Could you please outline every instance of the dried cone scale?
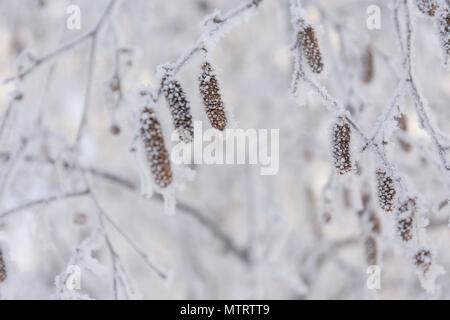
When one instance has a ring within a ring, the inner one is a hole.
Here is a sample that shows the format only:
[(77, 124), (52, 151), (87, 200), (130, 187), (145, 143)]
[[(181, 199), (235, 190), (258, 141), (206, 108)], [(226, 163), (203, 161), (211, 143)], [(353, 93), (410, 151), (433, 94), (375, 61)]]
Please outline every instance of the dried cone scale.
[(211, 124), (211, 126), (221, 131), (224, 130), (227, 124), (227, 119), (221, 94), (219, 85), (217, 80), (217, 76), (213, 67), (207, 60), (201, 65), (202, 72), (199, 78), (199, 88), (204, 104), (206, 108), (206, 113)]
[(322, 54), (321, 53), (316, 35), (314, 28), (310, 25), (306, 24), (306, 26), (304, 21), (300, 21), (301, 29), (298, 34), (298, 39), (302, 49), (303, 53), (306, 58), (308, 64), (313, 72), (318, 74), (322, 72), (323, 68)]
[(377, 186), (377, 191), (379, 202), (381, 209), (387, 212), (392, 212), (394, 205), (394, 198), (396, 193), (393, 180), (384, 170), (380, 168), (376, 170)]
[(0, 283), (4, 282), (7, 276), (6, 266), (4, 261), (3, 254), (2, 250), (0, 248)]
[(155, 184), (161, 188), (166, 188), (172, 181), (172, 174), (169, 154), (166, 149), (160, 123), (157, 119), (153, 109), (149, 107), (145, 107), (141, 112), (140, 123), (140, 132), (145, 154), (145, 158), (149, 166), (154, 178)]
[(169, 107), (172, 117), (173, 124), (175, 129), (178, 133), (181, 141), (185, 143), (190, 143), (193, 138), (193, 126), (190, 103), (179, 81), (169, 72), (162, 78), (161, 87), (163, 93), (169, 105)]
[(335, 167), (341, 175), (346, 173), (350, 171), (352, 167), (350, 152), (351, 131), (348, 123), (341, 118), (338, 118), (331, 128), (331, 147), (334, 165)]

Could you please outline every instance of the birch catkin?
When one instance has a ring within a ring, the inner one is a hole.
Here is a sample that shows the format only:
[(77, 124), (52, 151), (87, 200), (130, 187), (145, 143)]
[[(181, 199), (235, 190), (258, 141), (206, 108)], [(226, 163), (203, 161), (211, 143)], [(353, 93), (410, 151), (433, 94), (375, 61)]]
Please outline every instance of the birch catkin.
[(172, 181), (172, 175), (171, 166), (168, 153), (166, 149), (162, 132), (161, 126), (155, 114), (153, 109), (149, 107), (145, 107), (141, 112), (140, 123), (141, 124), (140, 133), (144, 149), (145, 157), (154, 178), (155, 184), (161, 188), (166, 188)]
[(211, 126), (223, 132), (227, 124), (227, 119), (226, 114), (224, 109), (224, 105), (218, 82), (216, 73), (213, 67), (210, 62), (206, 61), (201, 65), (202, 72), (199, 78), (199, 89), (206, 109), (206, 113), (211, 124)]
[(438, 24), (440, 42), (443, 52), (444, 59), (444, 63), (447, 64), (449, 63), (450, 55), (450, 11), (449, 6), (438, 11), (437, 22), (438, 20), (437, 26)]
[(420, 269), (424, 276), (425, 275), (426, 275), (430, 269), (432, 264), (432, 255), (429, 249), (420, 249), (415, 253), (414, 258), (414, 264)]
[(416, 0), (416, 3), (418, 8), (422, 13), (427, 14), (430, 16), (434, 16), (438, 7), (439, 7), (438, 3), (434, 0)]
[(374, 76), (374, 59), (371, 47), (369, 46), (368, 46), (365, 51), (362, 57), (362, 81), (367, 84), (371, 82)]
[(179, 81), (169, 72), (162, 78), (161, 88), (168, 103), (171, 114), (174, 127), (178, 133), (181, 141), (185, 143), (190, 143), (193, 138), (193, 125), (191, 113), (190, 103)]
[(416, 201), (413, 199), (409, 199), (400, 206), (397, 218), (397, 229), (400, 237), (402, 241), (407, 243), (413, 239), (413, 231), (414, 221), (416, 213)]
[(382, 169), (376, 169), (377, 187), (377, 193), (381, 209), (387, 212), (392, 212), (394, 204), (394, 199), (396, 192), (392, 178)]
[(378, 256), (377, 243), (374, 237), (372, 236), (368, 236), (365, 240), (364, 242), (366, 258), (366, 261), (368, 265), (377, 265), (378, 261)]
[(331, 150), (335, 167), (341, 175), (346, 173), (350, 171), (352, 167), (350, 151), (351, 133), (349, 124), (342, 119), (343, 118), (338, 118), (336, 122), (332, 125), (331, 132)]
[(306, 26), (304, 21), (300, 21), (301, 28), (298, 34), (298, 40), (301, 47), (304, 55), (308, 64), (313, 72), (318, 74), (322, 72), (323, 68), (322, 54), (320, 50), (319, 45), (314, 28), (310, 25), (306, 24)]
[(0, 283), (4, 282), (7, 276), (6, 266), (4, 261), (3, 254), (2, 250), (0, 248)]

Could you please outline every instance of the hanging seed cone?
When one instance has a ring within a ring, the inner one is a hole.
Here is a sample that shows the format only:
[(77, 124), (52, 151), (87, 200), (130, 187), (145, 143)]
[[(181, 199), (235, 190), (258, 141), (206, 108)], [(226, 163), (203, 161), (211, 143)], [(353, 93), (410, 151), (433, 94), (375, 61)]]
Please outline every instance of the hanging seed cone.
[[(314, 30), (312, 26), (306, 25), (299, 31), (298, 35), (298, 39), (302, 49), (303, 53), (306, 58), (308, 64), (313, 72), (318, 74), (322, 72), (323, 68), (322, 54), (321, 53), (316, 35)], [(304, 22), (300, 22), (300, 24), (304, 25)]]
[(420, 249), (414, 256), (414, 263), (417, 267), (421, 269), (424, 275), (428, 272), (431, 267), (432, 263), (432, 255), (429, 249)]
[(370, 236), (369, 236), (365, 239), (364, 243), (366, 256), (366, 261), (368, 265), (377, 265), (378, 260), (378, 256), (377, 243), (374, 237)]
[(7, 276), (6, 266), (4, 260), (2, 251), (0, 248), (0, 283), (4, 282)]
[(446, 64), (449, 62), (450, 56), (450, 9), (447, 7), (438, 11), (438, 18), (437, 16), (438, 22), (439, 34), (441, 46), (443, 49), (444, 61)]
[(368, 46), (362, 57), (362, 81), (367, 84), (371, 82), (374, 76), (374, 59), (371, 47), (369, 46)]
[(171, 166), (169, 158), (169, 154), (166, 149), (160, 123), (157, 119), (153, 109), (146, 106), (141, 113), (140, 122), (140, 133), (145, 153), (146, 160), (149, 165), (154, 178), (155, 184), (161, 188), (166, 188), (172, 181), (172, 175)]
[(187, 97), (179, 81), (169, 74), (167, 74), (162, 78), (161, 89), (169, 105), (169, 107), (172, 117), (173, 124), (175, 129), (179, 134), (180, 140), (186, 143), (190, 143), (193, 138), (193, 125), (190, 106), (190, 102)]
[(401, 205), (399, 209), (399, 213), (397, 219), (397, 229), (399, 234), (401, 238), (404, 242), (410, 242), (413, 238), (413, 232), (414, 220), (416, 212), (416, 202), (414, 199), (410, 199)]
[(199, 85), (200, 93), (202, 97), (206, 110), (207, 115), (210, 122), (213, 127), (223, 132), (227, 124), (227, 119), (224, 108), (224, 105), (220, 91), (220, 88), (217, 80), (217, 76), (213, 67), (209, 62), (205, 61), (202, 65), (202, 72), (199, 78)]
[(381, 209), (387, 212), (392, 212), (394, 204), (394, 199), (396, 192), (392, 178), (382, 169), (376, 169), (377, 187), (377, 191), (379, 202)]
[(351, 133), (349, 124), (342, 119), (343, 118), (338, 118), (331, 128), (331, 147), (334, 165), (335, 167), (341, 175), (346, 173), (350, 171), (352, 167), (350, 152)]
[(422, 13), (427, 14), (430, 16), (434, 16), (439, 6), (437, 2), (434, 0), (416, 0), (416, 3), (418, 8)]
[(378, 234), (378, 236), (381, 232), (381, 224), (379, 219), (377, 215), (374, 211), (371, 211), (369, 217), (369, 221), (371, 229), (369, 230), (374, 234)]

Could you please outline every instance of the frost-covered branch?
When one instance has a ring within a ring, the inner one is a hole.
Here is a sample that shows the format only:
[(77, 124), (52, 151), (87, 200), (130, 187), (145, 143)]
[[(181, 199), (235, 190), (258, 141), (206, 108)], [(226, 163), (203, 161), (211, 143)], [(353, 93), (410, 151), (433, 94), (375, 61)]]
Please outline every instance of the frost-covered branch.
[(13, 208), (8, 209), (0, 214), (0, 219), (15, 213), (41, 205), (47, 205), (53, 202), (87, 195), (91, 191), (88, 189), (83, 190), (75, 192), (65, 193), (60, 195), (56, 195), (45, 198), (30, 201), (26, 203), (20, 205)]
[(98, 20), (95, 25), (91, 30), (80, 36), (64, 44), (50, 52), (46, 54), (39, 57), (33, 57), (32, 65), (24, 70), (18, 71), (16, 75), (7, 78), (2, 82), (7, 83), (16, 80), (22, 80), (34, 71), (35, 69), (49, 61), (70, 50), (74, 48), (88, 40), (96, 37), (99, 32), (104, 24), (107, 18), (110, 14), (118, 0), (109, 0), (108, 4), (105, 9), (103, 13)]
[[(170, 65), (171, 70), (174, 76), (178, 73), (185, 64), (197, 53), (201, 51), (213, 42), (216, 42), (218, 37), (222, 35), (230, 28), (231, 28), (236, 21), (244, 16), (249, 12), (259, 6), (263, 0), (245, 0), (236, 7), (230, 10), (222, 16), (219, 11), (215, 11), (212, 15), (207, 16), (204, 21), (205, 26), (205, 30), (193, 46), (178, 58), (174, 64)], [(162, 87), (161, 83), (156, 91), (155, 89), (156, 94), (152, 94), (154, 102), (157, 102), (161, 95), (162, 91)]]

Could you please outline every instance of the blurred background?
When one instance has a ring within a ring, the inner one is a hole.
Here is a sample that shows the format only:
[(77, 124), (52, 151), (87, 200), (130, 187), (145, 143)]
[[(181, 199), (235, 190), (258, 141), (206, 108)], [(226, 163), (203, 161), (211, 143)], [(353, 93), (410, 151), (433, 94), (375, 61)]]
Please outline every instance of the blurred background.
[[(6, 121), (0, 137), (0, 214), (24, 204), (86, 189), (81, 171), (88, 173), (92, 193), (108, 218), (103, 220), (106, 237), (94, 237), (98, 229), (98, 208), (90, 196), (61, 197), (26, 207), (0, 218), (0, 245), (8, 277), (0, 285), (1, 299), (37, 299), (62, 298), (225, 299), (450, 299), (450, 283), (448, 273), (438, 277), (436, 293), (428, 294), (420, 284), (410, 257), (396, 238), (393, 216), (379, 210), (374, 186), (377, 161), (372, 151), (358, 152), (363, 141), (355, 135), (351, 138), (359, 171), (344, 177), (336, 176), (330, 158), (329, 128), (334, 119), (314, 93), (300, 83), (299, 96), (295, 100), (288, 94), (294, 65), (290, 48), (295, 39), (288, 0), (264, 0), (247, 19), (239, 20), (219, 41), (208, 57), (215, 63), (226, 109), (233, 114), (236, 128), (280, 129), (280, 170), (275, 176), (261, 176), (256, 165), (199, 165), (192, 168), (197, 175), (176, 193), (178, 207), (175, 216), (165, 215), (160, 195), (147, 199), (140, 195), (141, 170), (131, 149), (136, 127), (136, 113), (144, 103), (138, 92), (144, 87), (157, 86), (154, 77), (158, 64), (175, 61), (195, 44), (202, 32), (204, 17), (217, 9), (224, 13), (240, 4), (241, 0), (135, 0), (118, 2), (97, 33), (91, 83), (89, 78), (90, 40), (84, 41), (38, 66), (21, 81), (10, 81), (0, 86), (0, 114)], [(309, 20), (316, 28), (325, 68), (321, 74), (313, 76), (330, 94), (345, 105), (368, 135), (373, 131), (377, 117), (383, 112), (398, 82), (402, 60), (387, 0), (302, 1)], [(0, 0), (0, 80), (6, 79), (67, 42), (92, 30), (110, 1), (20, 0)], [(420, 129), (412, 101), (407, 95), (399, 101), (404, 126), (390, 135), (388, 153), (413, 192), (423, 195), (424, 213), (430, 220), (427, 233), (438, 264), (450, 269), (448, 183), (436, 168), (437, 156), (425, 131)], [(428, 111), (435, 128), (448, 133), (449, 115), (450, 75), (442, 66), (442, 54), (434, 20), (410, 5), (415, 27), (415, 75), (428, 104)], [(370, 291), (366, 285), (368, 261), (366, 243), (368, 229), (361, 214), (363, 192), (371, 195), (367, 206), (379, 222), (380, 230), (377, 235), (377, 264), (381, 269), (381, 289)], [(197, 55), (184, 65), (178, 76), (192, 104), (192, 117), (209, 126), (198, 91), (201, 55)], [(69, 265), (81, 266), (81, 288), (72, 295), (59, 288), (57, 276), (64, 277)], [(172, 145), (170, 117), (166, 101), (160, 99), (157, 106), (169, 150)], [(68, 5), (78, 5), (81, 15), (81, 29), (69, 30), (66, 25)], [(380, 7), (381, 29), (368, 30), (366, 8), (372, 4)], [(75, 152), (70, 148), (76, 141), (87, 91), (89, 95), (86, 127)], [(371, 49), (373, 74), (367, 82), (367, 49)], [(111, 85), (119, 74), (120, 90)], [(164, 276), (158, 275), (150, 261)]]

